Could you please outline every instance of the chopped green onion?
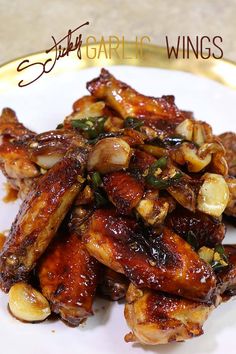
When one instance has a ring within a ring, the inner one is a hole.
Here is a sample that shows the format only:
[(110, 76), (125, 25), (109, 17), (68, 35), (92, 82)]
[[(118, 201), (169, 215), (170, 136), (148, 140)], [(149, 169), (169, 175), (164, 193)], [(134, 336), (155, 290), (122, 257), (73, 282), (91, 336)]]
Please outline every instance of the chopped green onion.
[(174, 136), (169, 136), (162, 139), (159, 137), (157, 137), (150, 141), (150, 144), (161, 147), (167, 148), (171, 146), (176, 146), (180, 145), (185, 142), (192, 143), (194, 146), (199, 147), (199, 145), (192, 141), (187, 140), (186, 138), (180, 135), (172, 135)]
[(225, 250), (222, 244), (219, 244), (215, 246), (214, 251), (220, 254), (221, 258), (225, 261), (227, 262), (228, 261), (227, 257), (225, 253)]
[(102, 182), (102, 180), (99, 172), (94, 172), (92, 175), (91, 179), (92, 179), (93, 188), (96, 189), (101, 186)]
[(182, 177), (182, 173), (177, 172), (173, 177), (166, 179), (164, 179), (158, 178), (152, 175), (148, 175), (146, 178), (146, 182), (153, 187), (160, 189), (166, 189), (173, 185)]
[(129, 117), (127, 117), (124, 122), (124, 127), (127, 128), (132, 128), (138, 130), (139, 130), (140, 127), (144, 125), (144, 122), (141, 120), (137, 118)]
[(102, 207), (106, 205), (107, 205), (108, 201), (104, 195), (103, 191), (99, 189), (98, 189), (94, 191), (95, 204), (97, 208)]
[(151, 174), (155, 173), (155, 171), (159, 168), (163, 170), (167, 165), (167, 157), (162, 157), (156, 161), (150, 166), (149, 170), (149, 174)]
[(86, 118), (74, 120), (71, 121), (72, 127), (80, 130), (84, 133), (88, 139), (94, 139), (98, 137), (100, 135), (99, 134), (103, 133), (104, 129), (104, 124), (106, 120), (106, 117), (88, 117), (90, 118)]
[(187, 236), (186, 241), (191, 245), (194, 250), (197, 250), (199, 247), (199, 243), (196, 236), (193, 231), (189, 230)]

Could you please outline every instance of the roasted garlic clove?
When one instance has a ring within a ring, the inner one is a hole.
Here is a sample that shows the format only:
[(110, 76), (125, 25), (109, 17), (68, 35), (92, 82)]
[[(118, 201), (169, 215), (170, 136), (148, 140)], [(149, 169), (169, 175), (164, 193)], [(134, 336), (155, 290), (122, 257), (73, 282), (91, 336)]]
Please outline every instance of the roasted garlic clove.
[(89, 154), (87, 167), (89, 171), (95, 170), (101, 173), (107, 173), (120, 170), (128, 167), (131, 155), (131, 149), (128, 143), (120, 138), (112, 137), (100, 140), (94, 147), (90, 154)]
[(205, 141), (205, 139), (204, 128), (201, 122), (195, 122), (193, 132), (193, 142), (199, 146), (203, 145)]
[(182, 136), (188, 140), (190, 141), (192, 140), (193, 132), (193, 121), (189, 119), (185, 119), (184, 121), (179, 124), (176, 128), (176, 133)]
[(63, 154), (55, 153), (54, 154), (48, 155), (38, 155), (35, 159), (35, 163), (39, 166), (45, 170), (49, 169), (53, 166), (63, 158)]
[(187, 143), (183, 143), (181, 147), (181, 150), (183, 154), (185, 162), (186, 162), (188, 166), (188, 170), (191, 172), (199, 172), (207, 166), (211, 161), (211, 154), (208, 154), (203, 157), (200, 157), (197, 152), (197, 149)]
[(167, 215), (169, 208), (169, 203), (164, 200), (159, 199), (153, 200), (152, 200), (148, 198), (143, 198), (139, 203), (136, 208), (137, 211), (144, 221), (153, 226), (159, 224), (163, 223)]
[(197, 202), (197, 206), (198, 210), (210, 215), (217, 217), (221, 216), (227, 206), (229, 199), (229, 189), (227, 184), (225, 180), (221, 175), (210, 173), (206, 173), (203, 177), (204, 181), (199, 191)]
[(51, 313), (50, 307), (48, 302), (44, 296), (30, 285), (23, 282), (19, 282), (12, 286), (9, 292), (9, 307), (11, 312), (13, 316), (22, 321), (27, 322), (37, 322), (45, 320)]
[(214, 249), (204, 246), (202, 246), (198, 251), (198, 253), (199, 257), (207, 263), (211, 263), (213, 261), (214, 255)]

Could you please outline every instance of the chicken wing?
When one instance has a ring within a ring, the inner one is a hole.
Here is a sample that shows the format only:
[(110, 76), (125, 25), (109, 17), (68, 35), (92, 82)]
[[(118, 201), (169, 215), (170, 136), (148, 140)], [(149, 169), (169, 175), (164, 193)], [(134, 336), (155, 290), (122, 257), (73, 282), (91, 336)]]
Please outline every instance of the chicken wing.
[(29, 152), (26, 147), (21, 144), (5, 142), (0, 145), (0, 163), (1, 169), (4, 174), (9, 180), (14, 179), (32, 178), (40, 176), (39, 170), (33, 161), (30, 160)]
[(99, 261), (117, 272), (124, 273), (135, 285), (164, 291), (201, 301), (209, 301), (213, 294), (216, 284), (216, 280), (211, 267), (199, 258), (197, 254), (193, 251), (190, 245), (168, 228), (164, 228), (160, 235), (155, 235), (152, 229), (145, 227), (133, 219), (122, 217), (112, 210), (107, 210), (101, 209), (94, 212), (90, 219), (88, 228), (83, 237), (89, 253)]
[(126, 84), (118, 80), (106, 70), (102, 69), (99, 77), (87, 83), (87, 88), (92, 95), (98, 99), (102, 99), (111, 107), (121, 115), (124, 119), (128, 117), (137, 117), (145, 120), (146, 125), (154, 125), (157, 129), (172, 130), (180, 122), (185, 118), (184, 114), (178, 109), (174, 103), (174, 96), (164, 96), (160, 98), (145, 96), (139, 93)]
[(178, 207), (167, 217), (166, 224), (168, 226), (175, 232), (182, 237), (188, 241), (190, 233), (195, 239), (195, 244), (196, 248), (200, 248), (202, 246), (214, 247), (216, 244), (220, 244), (225, 237), (226, 229), (225, 225), (218, 219), (197, 211), (194, 213), (182, 207)]
[(0, 286), (4, 291), (8, 291), (11, 285), (19, 281), (26, 279), (29, 273), (35, 265), (37, 261), (47, 247), (49, 243), (56, 233), (59, 226), (81, 187), (81, 177), (85, 164), (85, 160), (87, 156), (87, 148), (80, 148), (67, 155), (67, 156), (51, 168), (44, 176), (40, 178), (36, 186), (27, 197), (22, 204), (19, 212), (11, 228), (9, 236), (0, 255)]
[(15, 113), (12, 109), (8, 108), (4, 108), (0, 117), (0, 134), (4, 139), (5, 140), (15, 139), (16, 140), (23, 140), (25, 141), (35, 135), (35, 133), (27, 128), (21, 123), (19, 122)]
[(227, 261), (228, 263), (228, 267), (225, 267), (218, 271), (217, 274), (218, 283), (217, 287), (219, 291), (220, 294), (223, 294), (227, 296), (232, 296), (236, 295), (236, 245), (224, 245), (224, 247), (225, 253), (228, 259)]
[(93, 314), (92, 310), (92, 306), (98, 280), (99, 270), (99, 265), (97, 261), (90, 256), (84, 245), (76, 234), (68, 234), (68, 232), (62, 230), (49, 247), (45, 254), (40, 261), (38, 269), (38, 273), (40, 285), (43, 295), (49, 300), (53, 311), (60, 314), (61, 318), (72, 326), (76, 326), (83, 322), (87, 317)]
[(138, 181), (138, 180), (128, 173), (123, 171), (118, 171), (105, 175), (103, 179), (104, 188), (108, 196), (111, 201), (122, 214), (130, 214), (133, 208), (138, 204), (142, 197), (144, 192), (144, 187), (142, 183)]
[(78, 134), (73, 131), (62, 129), (48, 131), (40, 134), (35, 135), (28, 143), (28, 149), (31, 161), (35, 162), (39, 166), (46, 170), (50, 168), (57, 162), (64, 157), (69, 150), (78, 147), (84, 146), (85, 140), (82, 136)]
[(99, 293), (110, 300), (115, 301), (123, 299), (125, 296), (128, 288), (129, 282), (127, 278), (122, 274), (118, 273), (111, 269), (105, 266), (102, 272), (101, 282), (98, 287), (98, 289)]
[(143, 290), (139, 289), (132, 284), (130, 284), (126, 297), (127, 302), (125, 306), (125, 317), (128, 324), (132, 331), (124, 337), (127, 342), (138, 342), (150, 345), (165, 344), (174, 341), (183, 341), (203, 334), (202, 326), (215, 306), (212, 304), (207, 304), (177, 297), (159, 292), (155, 292), (147, 289)]
[(20, 197), (24, 198), (30, 187), (32, 187), (35, 181), (40, 174), (36, 165), (31, 161), (27, 147), (27, 142), (36, 134), (22, 125), (18, 120), (14, 111), (9, 108), (4, 108), (0, 117), (0, 137), (1, 141), (0, 146), (0, 169), (7, 179), (10, 186), (19, 192)]
[(229, 175), (234, 176), (236, 177), (236, 134), (232, 132), (227, 132), (225, 133), (224, 133), (219, 136), (226, 150), (226, 157), (225, 155), (228, 164), (229, 170)]

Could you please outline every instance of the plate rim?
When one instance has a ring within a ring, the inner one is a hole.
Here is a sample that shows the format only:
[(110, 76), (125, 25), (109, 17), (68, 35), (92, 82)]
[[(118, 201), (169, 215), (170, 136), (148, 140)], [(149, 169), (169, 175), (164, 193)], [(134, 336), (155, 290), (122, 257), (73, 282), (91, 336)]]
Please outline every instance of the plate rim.
[[(75, 52), (70, 52), (68, 56), (61, 58), (59, 68), (55, 65), (49, 75), (54, 76), (62, 72), (93, 67), (111, 66), (118, 65), (123, 65), (141, 67), (148, 67), (187, 72), (192, 74), (210, 79), (230, 88), (236, 90), (236, 62), (226, 59), (213, 59), (215, 58), (204, 59), (196, 58), (192, 50), (188, 59), (176, 58), (168, 59), (166, 47), (153, 44), (147, 44), (143, 45), (142, 50), (143, 58), (136, 58), (137, 52), (136, 42), (124, 41), (124, 46), (127, 57), (125, 58), (119, 57), (124, 53), (124, 49), (118, 48), (117, 55), (107, 59), (107, 53), (112, 43), (104, 42), (105, 51), (99, 54), (99, 58), (91, 59), (84, 55), (90, 50), (95, 49), (98, 53), (100, 44), (96, 44), (82, 45), (81, 50), (82, 59), (79, 60)], [(0, 81), (0, 92), (17, 85), (22, 77), (20, 73), (16, 69), (20, 62), (26, 59), (40, 61), (44, 61), (50, 57), (45, 51), (40, 51), (16, 58), (0, 65), (1, 80)], [(179, 50), (179, 54), (183, 55), (183, 50)], [(52, 51), (51, 56), (56, 54)]]

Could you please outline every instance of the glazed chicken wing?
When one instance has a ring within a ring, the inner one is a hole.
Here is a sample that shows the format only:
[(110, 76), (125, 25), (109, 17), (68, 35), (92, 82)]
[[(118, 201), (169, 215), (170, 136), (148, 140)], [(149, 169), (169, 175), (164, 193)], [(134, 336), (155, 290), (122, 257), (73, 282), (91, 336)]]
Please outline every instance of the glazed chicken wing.
[(72, 326), (77, 326), (89, 316), (93, 314), (92, 310), (92, 306), (98, 279), (99, 265), (97, 261), (90, 256), (84, 245), (76, 234), (68, 234), (68, 232), (62, 230), (49, 247), (45, 254), (42, 258), (38, 269), (38, 273), (41, 289), (44, 296), (49, 300), (53, 311), (60, 314), (61, 318)]
[(35, 135), (35, 133), (30, 130), (23, 125), (23, 124), (19, 122), (15, 113), (12, 109), (8, 108), (4, 108), (0, 117), (0, 134), (6, 142), (6, 140), (8, 140), (12, 139), (19, 140), (23, 140), (25, 141)]
[(184, 114), (174, 105), (174, 96), (164, 96), (160, 98), (145, 96), (139, 93), (126, 84), (116, 79), (106, 70), (102, 69), (99, 77), (87, 83), (87, 88), (92, 95), (98, 99), (102, 99), (111, 107), (121, 115), (124, 119), (128, 117), (136, 117), (144, 119), (146, 123), (153, 124), (159, 128), (165, 127), (165, 131), (173, 127), (184, 119)]
[(129, 282), (128, 280), (123, 274), (115, 272), (115, 271), (105, 266), (102, 272), (101, 281), (98, 287), (98, 289), (99, 293), (110, 300), (115, 301), (119, 300), (124, 298), (126, 294), (128, 288)]
[(132, 331), (124, 337), (127, 342), (138, 342), (150, 345), (165, 344), (174, 341), (183, 341), (203, 334), (202, 326), (215, 306), (212, 304), (207, 304), (172, 296), (173, 295), (166, 294), (145, 289), (143, 290), (139, 289), (132, 284), (130, 284), (126, 297), (127, 302), (125, 306), (125, 317), (128, 324)]
[(131, 282), (140, 287), (147, 287), (152, 289), (165, 291), (174, 294), (181, 295), (187, 298), (203, 301), (209, 301), (211, 298), (215, 289), (216, 280), (211, 267), (199, 258), (197, 254), (193, 251), (190, 245), (168, 228), (164, 228), (160, 235), (155, 235), (151, 229), (145, 228), (133, 219), (122, 217), (112, 210), (103, 210), (101, 209), (94, 212), (90, 220), (88, 228), (83, 237), (89, 253), (102, 263), (116, 271), (125, 274)]
[(143, 195), (144, 191), (144, 186), (135, 178), (127, 172), (119, 171), (120, 172), (115, 172), (105, 175), (103, 179), (104, 188), (108, 196), (111, 201), (122, 214), (130, 214), (133, 208), (137, 206)]
[(236, 295), (236, 245), (224, 245), (224, 247), (225, 253), (228, 259), (227, 261), (228, 263), (228, 267), (225, 267), (221, 269), (217, 272), (217, 276), (218, 282), (217, 287), (219, 291), (220, 294), (223, 294), (227, 296), (232, 296)]
[(36, 165), (46, 170), (50, 168), (64, 157), (68, 151), (85, 145), (85, 140), (82, 136), (78, 134), (73, 131), (62, 129), (48, 131), (40, 134), (35, 135), (32, 139), (30, 139), (27, 146), (30, 158)]
[(228, 164), (229, 170), (229, 175), (231, 176), (235, 176), (236, 178), (236, 134), (232, 132), (227, 132), (225, 133), (224, 133), (219, 136), (226, 150), (226, 159)]
[(24, 280), (35, 265), (36, 262), (45, 250), (53, 237), (81, 187), (81, 175), (84, 169), (87, 152), (87, 148), (80, 148), (69, 154), (63, 159), (51, 168), (38, 182), (36, 186), (27, 197), (22, 204), (18, 214), (13, 224), (7, 241), (0, 255), (0, 283), (1, 287), (4, 291), (8, 291), (11, 285), (19, 281)]
[(206, 246), (213, 247), (217, 244), (220, 244), (223, 240), (225, 236), (226, 228), (224, 224), (218, 218), (214, 218), (198, 211), (194, 213), (182, 207), (178, 207), (167, 217), (166, 224), (175, 232), (181, 236), (188, 241), (189, 235), (195, 238), (194, 239), (196, 248), (200, 248), (202, 246)]
[(37, 178), (40, 174), (38, 168), (30, 158), (29, 152), (27, 148), (27, 142), (36, 134), (25, 127), (18, 121), (14, 111), (9, 108), (4, 108), (0, 117), (0, 137), (1, 141), (0, 146), (0, 169), (7, 179), (10, 186), (16, 190), (20, 191), (19, 194), (23, 199)]

